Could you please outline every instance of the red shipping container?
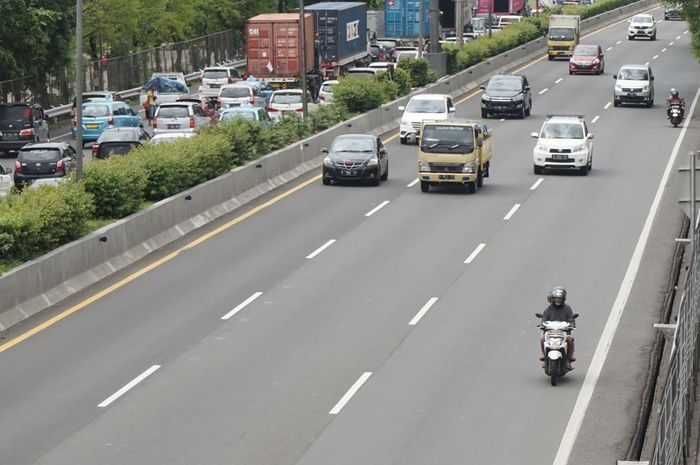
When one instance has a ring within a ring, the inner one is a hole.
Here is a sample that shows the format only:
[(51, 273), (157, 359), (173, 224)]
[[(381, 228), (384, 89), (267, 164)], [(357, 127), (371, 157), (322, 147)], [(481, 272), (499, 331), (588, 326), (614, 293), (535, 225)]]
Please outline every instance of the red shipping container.
[[(301, 52), (299, 14), (291, 13), (277, 13), (273, 14), (261, 14), (247, 20), (247, 74), (267, 80), (276, 80), (287, 81), (294, 80), (301, 75)], [(313, 15), (305, 12), (305, 51), (306, 71), (312, 71), (314, 67), (314, 30)]]

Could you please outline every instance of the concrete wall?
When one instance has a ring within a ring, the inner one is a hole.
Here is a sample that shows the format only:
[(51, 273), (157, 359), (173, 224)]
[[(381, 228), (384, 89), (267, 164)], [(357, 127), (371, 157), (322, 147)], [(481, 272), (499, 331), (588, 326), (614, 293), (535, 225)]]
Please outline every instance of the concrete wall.
[[(401, 116), (398, 106), (406, 104), (410, 96), (406, 96), (302, 141), (272, 153), (210, 181), (162, 201), (143, 211), (105, 227), (81, 239), (66, 245), (4, 274), (0, 279), (0, 331), (7, 328), (93, 284), (142, 258), (149, 253), (230, 212), (265, 193), (311, 170), (318, 168), (323, 161), (319, 149), (329, 145), (336, 135), (348, 132), (372, 133), (379, 134), (398, 128), (398, 120)], [(546, 39), (541, 38), (495, 57), (413, 93), (447, 93), (457, 96), (473, 90), (491, 76), (519, 66), (546, 52)], [(611, 23), (656, 4), (655, 0), (644, 0), (584, 21), (581, 26), (584, 33)]]

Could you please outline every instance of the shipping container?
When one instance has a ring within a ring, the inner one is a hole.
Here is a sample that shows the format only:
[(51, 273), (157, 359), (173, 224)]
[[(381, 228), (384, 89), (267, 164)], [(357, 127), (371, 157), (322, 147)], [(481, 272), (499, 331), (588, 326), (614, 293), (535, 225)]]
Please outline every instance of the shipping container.
[(319, 43), (317, 49), (319, 57), (319, 63), (322, 69), (338, 67), (352, 63), (361, 58), (366, 58), (368, 54), (367, 33), (367, 7), (365, 2), (322, 2), (305, 7), (305, 10), (313, 14), (316, 37)]
[[(385, 37), (410, 38), (419, 38), (420, 14), (420, 0), (385, 0)], [(424, 37), (428, 37), (430, 33), (428, 8), (429, 4), (429, 0), (424, 0)]]
[[(277, 13), (275, 14), (262, 14), (249, 19), (246, 26), (247, 44), (247, 51), (246, 56), (247, 62), (246, 73), (262, 80), (276, 82), (295, 82), (300, 76), (302, 71), (301, 58), (300, 22), (299, 14), (287, 13)], [(305, 66), (307, 73), (314, 70), (314, 21), (312, 13), (305, 13)]]
[(523, 15), (525, 11), (524, 8), (524, 0), (478, 0), (477, 7), (477, 13), (489, 13), (492, 6), (493, 8), (493, 15)]

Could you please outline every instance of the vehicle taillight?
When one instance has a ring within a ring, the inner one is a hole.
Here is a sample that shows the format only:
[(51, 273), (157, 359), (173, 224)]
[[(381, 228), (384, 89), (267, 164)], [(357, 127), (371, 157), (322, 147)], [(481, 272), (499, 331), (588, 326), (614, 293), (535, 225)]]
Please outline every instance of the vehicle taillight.
[(196, 128), (195, 127), (195, 121), (194, 116), (190, 116), (189, 123), (189, 127), (192, 129)]
[(63, 172), (65, 168), (65, 165), (64, 160), (59, 160), (56, 166), (56, 172)]
[(269, 107), (268, 110), (268, 112), (278, 112), (279, 110), (275, 108)]
[(23, 173), (22, 167), (20, 162), (17, 159), (15, 162), (15, 172), (19, 173)]
[(108, 120), (108, 125), (113, 126), (114, 124), (114, 120), (113, 115), (109, 115)]
[(92, 154), (95, 155), (99, 152), (99, 145), (96, 144), (92, 146)]
[(34, 135), (34, 129), (32, 128), (28, 128), (30, 129), (24, 129), (19, 132), (19, 135), (24, 137), (25, 136), (30, 136)]
[(303, 112), (303, 107), (301, 108), (299, 108), (294, 111), (300, 112)]

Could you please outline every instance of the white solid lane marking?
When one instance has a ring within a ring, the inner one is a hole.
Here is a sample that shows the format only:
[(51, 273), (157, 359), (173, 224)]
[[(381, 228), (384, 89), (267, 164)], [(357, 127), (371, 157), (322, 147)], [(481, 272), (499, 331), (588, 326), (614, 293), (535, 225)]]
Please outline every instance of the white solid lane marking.
[(264, 293), (259, 291), (256, 292), (225, 315), (220, 318), (223, 320), (228, 320), (241, 310), (251, 303)]
[[(630, 294), (641, 260), (660, 201), (688, 126), (689, 119), (686, 119), (667, 164), (650, 209), (621, 285), (587, 372), (566, 429), (554, 460), (553, 465), (567, 465), (571, 453), (592, 395), (594, 391), (628, 298)], [(697, 89), (689, 114), (694, 114), (694, 110), (700, 95), (700, 88)]]
[(611, 106), (612, 102), (607, 102), (607, 103), (604, 107), (604, 109), (608, 109)]
[(385, 206), (390, 202), (389, 200), (385, 200), (373, 209), (364, 215), (367, 217), (368, 217), (372, 215), (381, 209)]
[(528, 189), (533, 191), (538, 188), (540, 184), (544, 181), (544, 178), (540, 178)]
[(439, 297), (431, 297), (425, 305), (421, 309), (411, 320), (408, 325), (416, 325), (420, 320), (427, 312), (437, 301)]
[(139, 375), (127, 384), (112, 395), (99, 404), (98, 403), (98, 407), (103, 408), (108, 406), (135, 386), (153, 373), (161, 367), (161, 365), (154, 365)]
[(518, 210), (521, 205), (522, 204), (515, 204), (504, 217), (503, 220), (509, 220), (515, 213)]
[(596, 115), (592, 120), (591, 122), (592, 124), (596, 122), (600, 117), (599, 115)]
[(617, 45), (621, 44), (621, 40), (619, 40), (616, 42), (616, 46)]
[(560, 83), (563, 79), (564, 78), (559, 78), (555, 81), (555, 85), (556, 84)]
[(546, 88), (542, 90), (539, 93), (539, 95), (541, 95), (548, 91), (548, 88)]
[(663, 53), (663, 52), (667, 51), (667, 48), (663, 48), (661, 52)]
[(362, 386), (372, 374), (372, 372), (364, 372), (360, 377), (338, 402), (331, 410), (328, 414), (334, 415), (340, 412), (345, 405), (351, 398)]
[(485, 243), (480, 243), (464, 262), (466, 264), (467, 264), (471, 263), (486, 245)]
[(334, 239), (330, 239), (332, 240), (329, 240), (323, 245), (310, 254), (305, 257), (307, 259), (312, 259), (335, 242), (337, 241)]
[(658, 55), (655, 55), (651, 58), (653, 59), (657, 59), (658, 57)]
[(408, 188), (409, 186), (409, 188), (414, 186), (415, 185), (419, 182), (419, 179), (417, 178), (412, 181), (412, 182), (407, 185)]
[(611, 46), (607, 48), (606, 51), (608, 51), (612, 50), (613, 47)]

